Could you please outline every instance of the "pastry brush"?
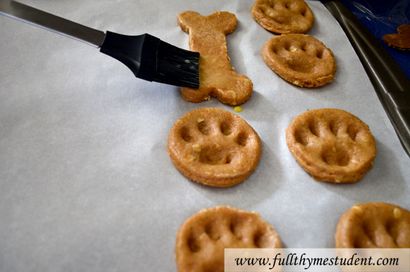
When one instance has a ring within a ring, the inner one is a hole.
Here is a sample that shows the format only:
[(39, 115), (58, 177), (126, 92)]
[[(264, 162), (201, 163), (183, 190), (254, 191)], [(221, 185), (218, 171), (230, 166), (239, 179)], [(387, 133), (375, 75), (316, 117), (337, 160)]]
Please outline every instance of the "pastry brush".
[(5, 0), (0, 0), (0, 14), (15, 18), (79, 40), (95, 47), (99, 48), (101, 52), (110, 56), (120, 61), (124, 64), (133, 72), (136, 77), (146, 80), (159, 82), (179, 86), (190, 87), (195, 89), (199, 87), (199, 53), (186, 50), (179, 48), (160, 40), (160, 39), (149, 34), (130, 36), (120, 34), (108, 31), (104, 32), (73, 22), (15, 1)]

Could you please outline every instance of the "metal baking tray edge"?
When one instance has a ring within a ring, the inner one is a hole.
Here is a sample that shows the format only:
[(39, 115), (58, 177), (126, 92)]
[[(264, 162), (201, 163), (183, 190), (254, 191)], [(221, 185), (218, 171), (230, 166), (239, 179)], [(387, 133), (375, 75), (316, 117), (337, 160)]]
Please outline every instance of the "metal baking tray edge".
[[(339, 23), (349, 39), (361, 62), (364, 67), (369, 78), (395, 130), (406, 153), (410, 158), (410, 89), (410, 81), (394, 60), (390, 57), (388, 53), (383, 47), (380, 41), (376, 39), (342, 3), (338, 0), (320, 0)], [(371, 107), (371, 105), (362, 105), (365, 107)]]

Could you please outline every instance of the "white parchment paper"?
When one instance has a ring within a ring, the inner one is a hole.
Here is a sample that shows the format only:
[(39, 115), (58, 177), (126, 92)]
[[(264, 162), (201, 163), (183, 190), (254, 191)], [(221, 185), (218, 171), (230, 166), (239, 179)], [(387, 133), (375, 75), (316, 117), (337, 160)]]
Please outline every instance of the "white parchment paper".
[[(297, 88), (282, 80), (265, 65), (260, 56), (260, 48), (272, 35), (253, 21), (250, 11), (253, 0), (236, 0), (178, 1), (167, 0), (149, 1), (35, 0), (23, 2), (95, 28), (127, 34), (150, 33), (178, 46), (187, 48), (188, 36), (176, 25), (176, 16), (184, 10), (194, 10), (206, 15), (218, 10), (236, 13), (239, 23), (237, 30), (228, 37), (229, 52), (236, 70), (250, 77), (254, 84), (254, 94), (240, 115), (256, 129), (263, 141), (263, 155), (257, 170), (245, 183), (230, 189), (212, 189), (189, 182), (173, 166), (166, 152), (166, 141), (169, 129), (177, 118), (191, 109), (213, 106), (233, 111), (215, 100), (195, 105), (182, 100), (176, 87), (139, 80), (122, 64), (88, 45), (0, 16), (0, 271), (175, 271), (174, 246), (177, 229), (186, 218), (203, 208), (224, 204), (258, 212), (275, 227), (287, 247), (334, 247), (334, 231), (340, 214), (357, 202), (388, 201), (410, 209), (410, 163), (356, 55), (339, 25), (319, 2), (309, 2), (317, 19), (311, 33), (333, 50), (337, 61), (336, 79), (332, 84), (315, 90)], [(285, 144), (285, 129), (293, 117), (305, 110), (322, 107), (336, 107), (352, 112), (369, 125), (377, 141), (378, 154), (373, 168), (359, 184), (340, 186), (316, 182), (299, 167)]]

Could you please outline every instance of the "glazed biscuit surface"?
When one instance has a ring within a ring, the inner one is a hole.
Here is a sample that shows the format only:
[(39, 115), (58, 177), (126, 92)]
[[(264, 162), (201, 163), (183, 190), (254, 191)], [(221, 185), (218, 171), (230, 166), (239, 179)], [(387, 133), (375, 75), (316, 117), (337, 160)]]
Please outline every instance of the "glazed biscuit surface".
[(171, 129), (168, 140), (168, 152), (172, 161), (178, 170), (186, 177), (191, 180), (205, 185), (217, 187), (229, 187), (241, 182), (249, 176), (255, 169), (260, 160), (261, 148), (261, 142), (259, 137), (249, 124), (237, 115), (231, 113), (217, 108), (201, 108), (190, 112), (186, 114), (178, 120)]
[(322, 86), (329, 83), (333, 80), (336, 70), (336, 63), (332, 52), (321, 42), (312, 36), (301, 34), (287, 34), (271, 38), (264, 46), (262, 50), (262, 56), (267, 66), (285, 80), (297, 86), (313, 88)]
[(311, 10), (304, 0), (256, 0), (254, 6), (253, 4), (252, 13), (253, 17), (262, 27), (271, 32), (282, 34), (287, 33), (306, 33), (312, 28), (314, 21), (314, 16)]
[(334, 183), (353, 183), (359, 181), (372, 166), (376, 153), (376, 149), (375, 140), (367, 125), (353, 115), (345, 111), (337, 109), (319, 109), (307, 111), (293, 119), (286, 131), (286, 139), (289, 149), (299, 164), (312, 176), (319, 181), (324, 181)]
[(188, 11), (181, 13), (178, 17), (178, 21), (181, 29), (189, 34), (189, 40), (190, 50), (200, 52), (200, 85), (199, 89), (181, 88), (181, 94), (185, 100), (198, 103), (209, 99), (211, 96), (216, 98), (223, 103), (230, 105), (240, 105), (247, 101), (251, 96), (253, 89), (253, 85), (251, 80), (245, 76), (236, 73), (231, 65), (227, 50), (226, 35), (234, 31), (237, 25), (237, 20), (234, 14), (227, 12), (217, 12), (208, 16), (203, 16), (196, 12), (192, 11)]
[(176, 257), (177, 267), (179, 272), (205, 271), (220, 272), (224, 272), (224, 248), (280, 248), (282, 245), (279, 236), (271, 225), (266, 222), (256, 213), (225, 206), (219, 206), (202, 210), (185, 221), (178, 231), (176, 242)]
[(398, 206), (387, 203), (376, 202), (355, 205), (341, 216), (336, 229), (335, 240), (337, 248), (410, 248), (410, 212), (407, 210)]

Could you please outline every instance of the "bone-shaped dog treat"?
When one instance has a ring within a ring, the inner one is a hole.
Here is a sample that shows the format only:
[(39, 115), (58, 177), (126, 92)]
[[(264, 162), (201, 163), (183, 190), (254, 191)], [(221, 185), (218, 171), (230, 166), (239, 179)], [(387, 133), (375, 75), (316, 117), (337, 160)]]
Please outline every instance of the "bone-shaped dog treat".
[(237, 25), (237, 20), (234, 14), (227, 12), (217, 12), (207, 16), (203, 16), (196, 12), (192, 11), (188, 11), (181, 13), (178, 17), (178, 21), (181, 29), (189, 34), (189, 43), (191, 51), (198, 51), (200, 54), (200, 85), (199, 89), (181, 88), (181, 94), (185, 100), (196, 103), (208, 100), (211, 96), (216, 98), (223, 103), (230, 105), (239, 105), (244, 103), (250, 98), (253, 89), (253, 85), (250, 79), (235, 72), (232, 66), (227, 52), (226, 35), (233, 32)]

